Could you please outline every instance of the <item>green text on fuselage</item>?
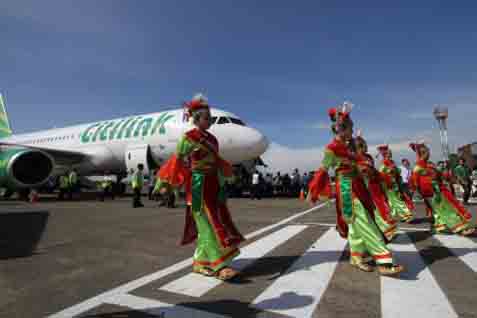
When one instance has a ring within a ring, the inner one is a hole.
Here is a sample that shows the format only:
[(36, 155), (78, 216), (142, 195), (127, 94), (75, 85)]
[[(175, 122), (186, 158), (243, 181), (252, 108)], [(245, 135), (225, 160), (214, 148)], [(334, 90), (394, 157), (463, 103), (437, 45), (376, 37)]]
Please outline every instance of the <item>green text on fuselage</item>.
[(139, 116), (110, 121), (100, 122), (92, 124), (81, 133), (81, 143), (86, 143), (110, 140), (118, 140), (139, 137), (144, 137), (151, 136), (157, 133), (160, 134), (166, 134), (166, 129), (165, 124), (175, 116), (168, 113), (163, 113), (156, 117), (147, 117)]

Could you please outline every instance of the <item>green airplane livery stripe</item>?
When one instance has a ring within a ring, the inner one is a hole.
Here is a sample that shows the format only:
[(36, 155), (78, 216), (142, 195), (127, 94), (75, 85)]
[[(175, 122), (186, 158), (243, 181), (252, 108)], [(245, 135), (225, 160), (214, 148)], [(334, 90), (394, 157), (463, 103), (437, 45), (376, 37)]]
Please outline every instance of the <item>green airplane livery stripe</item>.
[(88, 143), (90, 141), (91, 135), (91, 130), (96, 127), (99, 126), (99, 123), (95, 123), (91, 125), (81, 134), (81, 139), (80, 139), (82, 143)]
[[(110, 121), (93, 123), (84, 130), (81, 134), (80, 142), (85, 143), (112, 140), (119, 140), (124, 138), (153, 136), (155, 133), (166, 134), (166, 129), (165, 124), (175, 116), (169, 113), (162, 113), (157, 117), (145, 117), (139, 116)], [(3, 130), (0, 122), (0, 132)]]
[(107, 135), (108, 129), (114, 126), (116, 122), (112, 121), (110, 122), (102, 128), (100, 135), (100, 140), (103, 141), (107, 140)]
[(134, 118), (134, 119), (131, 124), (127, 127), (126, 131), (125, 138), (130, 138), (133, 132), (134, 127), (140, 119), (142, 119), (143, 118), (139, 116), (139, 117)]
[(113, 140), (116, 136), (116, 134), (118, 130), (118, 129), (123, 122), (124, 124), (125, 119), (122, 119), (118, 121), (111, 130), (110, 132), (109, 139), (109, 140)]
[(130, 124), (133, 119), (134, 118), (128, 118), (123, 124), (120, 129), (115, 139), (122, 139), (124, 131), (125, 131), (126, 127)]
[(140, 133), (141, 127), (142, 129), (142, 135), (143, 137), (148, 135), (149, 131), (151, 128), (153, 119), (151, 118), (143, 118), (138, 124), (135, 131), (134, 132), (134, 137), (138, 137)]

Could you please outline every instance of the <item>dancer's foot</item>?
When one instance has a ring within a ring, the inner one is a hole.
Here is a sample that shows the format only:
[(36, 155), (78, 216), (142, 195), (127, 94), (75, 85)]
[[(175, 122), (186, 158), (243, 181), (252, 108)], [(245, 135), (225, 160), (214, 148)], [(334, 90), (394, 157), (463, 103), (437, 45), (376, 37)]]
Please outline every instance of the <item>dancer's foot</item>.
[(227, 281), (232, 279), (238, 275), (239, 273), (239, 272), (229, 267), (224, 267), (216, 273), (216, 278), (221, 279), (219, 280)]
[(396, 265), (390, 264), (388, 265), (379, 265), (378, 267), (378, 271), (381, 275), (386, 276), (395, 276), (404, 271), (404, 267), (401, 265)]
[(475, 230), (475, 228), (468, 228), (470, 229), (466, 229), (460, 232), (459, 234), (463, 236), (469, 236), (473, 234), (474, 234)]
[(207, 277), (215, 276), (215, 272), (211, 269), (207, 268), (200, 268), (196, 269), (193, 269), (193, 272), (199, 274), (203, 275), (204, 276), (209, 276)]
[(367, 272), (372, 272), (374, 271), (374, 267), (367, 263), (360, 262), (358, 263), (351, 263), (351, 265), (357, 268), (362, 271)]

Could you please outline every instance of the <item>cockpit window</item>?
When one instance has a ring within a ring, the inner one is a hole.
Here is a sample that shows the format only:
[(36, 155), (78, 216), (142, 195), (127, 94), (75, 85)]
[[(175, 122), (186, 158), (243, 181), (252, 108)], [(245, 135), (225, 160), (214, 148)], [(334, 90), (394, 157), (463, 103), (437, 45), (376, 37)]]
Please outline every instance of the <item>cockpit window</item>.
[(230, 123), (230, 122), (227, 117), (219, 117), (217, 123), (218, 124), (225, 124)]
[(210, 120), (210, 123), (211, 125), (216, 123), (217, 119), (217, 117), (216, 116), (212, 116)]
[(237, 118), (230, 117), (232, 118), (229, 118), (232, 123), (235, 124), (242, 126), (246, 126), (244, 122)]

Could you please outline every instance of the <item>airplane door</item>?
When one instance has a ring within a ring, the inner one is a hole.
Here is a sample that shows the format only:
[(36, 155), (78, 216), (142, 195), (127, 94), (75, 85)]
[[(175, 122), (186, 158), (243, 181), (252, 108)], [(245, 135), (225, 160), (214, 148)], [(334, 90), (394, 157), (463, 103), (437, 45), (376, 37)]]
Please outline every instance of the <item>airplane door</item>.
[(132, 169), (136, 172), (138, 164), (142, 163), (145, 166), (143, 171), (144, 175), (148, 175), (151, 168), (150, 162), (150, 150), (148, 144), (131, 144), (127, 146), (125, 153), (125, 161), (128, 174)]

